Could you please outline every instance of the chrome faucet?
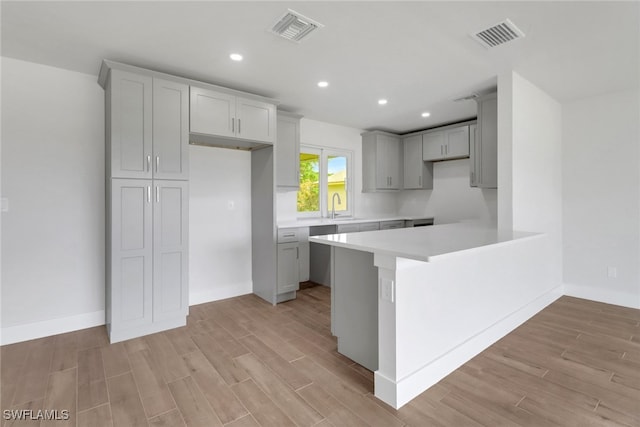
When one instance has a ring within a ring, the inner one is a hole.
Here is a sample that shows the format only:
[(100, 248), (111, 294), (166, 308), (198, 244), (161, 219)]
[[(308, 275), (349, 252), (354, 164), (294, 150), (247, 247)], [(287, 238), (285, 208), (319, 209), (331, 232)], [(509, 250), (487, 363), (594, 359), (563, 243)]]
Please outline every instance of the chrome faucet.
[(340, 204), (342, 203), (340, 197), (340, 196), (337, 192), (333, 194), (332, 199), (332, 206), (331, 215), (331, 219), (334, 219), (335, 217), (335, 199), (337, 195), (338, 201), (339, 205)]

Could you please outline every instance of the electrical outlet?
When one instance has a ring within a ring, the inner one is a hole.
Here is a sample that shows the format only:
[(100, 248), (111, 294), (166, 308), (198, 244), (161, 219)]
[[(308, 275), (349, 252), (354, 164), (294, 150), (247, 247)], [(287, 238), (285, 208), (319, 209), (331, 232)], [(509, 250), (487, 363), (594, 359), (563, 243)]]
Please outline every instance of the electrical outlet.
[(617, 278), (617, 267), (613, 266), (609, 266), (608, 268), (607, 266), (607, 277), (610, 278)]
[(227, 209), (231, 211), (235, 209), (235, 202), (233, 200), (229, 200), (227, 203)]
[(395, 281), (383, 278), (380, 281), (380, 296), (382, 300), (388, 301), (394, 303), (394, 282)]

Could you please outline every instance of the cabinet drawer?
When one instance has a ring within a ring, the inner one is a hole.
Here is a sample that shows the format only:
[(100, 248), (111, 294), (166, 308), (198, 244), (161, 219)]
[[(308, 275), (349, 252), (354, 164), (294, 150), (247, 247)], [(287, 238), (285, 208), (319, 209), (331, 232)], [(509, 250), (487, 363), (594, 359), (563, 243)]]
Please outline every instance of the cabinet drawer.
[(403, 220), (394, 220), (390, 221), (384, 221), (380, 222), (380, 229), (382, 230), (391, 229), (404, 228), (405, 226), (405, 221)]
[(337, 233), (347, 233), (358, 232), (360, 231), (359, 226), (358, 224), (338, 224), (337, 227)]
[(277, 239), (278, 243), (298, 242), (298, 229), (294, 228), (285, 228), (283, 229), (278, 229), (278, 235)]
[(379, 230), (380, 228), (380, 223), (378, 222), (371, 222), (369, 223), (363, 223), (359, 225), (359, 231), (363, 232), (366, 231), (372, 231)]

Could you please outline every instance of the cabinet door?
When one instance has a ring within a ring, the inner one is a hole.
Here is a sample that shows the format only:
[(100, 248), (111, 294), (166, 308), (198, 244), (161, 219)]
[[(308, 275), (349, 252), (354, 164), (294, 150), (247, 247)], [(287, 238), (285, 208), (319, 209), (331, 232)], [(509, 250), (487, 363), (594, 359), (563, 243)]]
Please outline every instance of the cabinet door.
[(400, 184), (400, 169), (399, 164), (401, 157), (401, 145), (399, 139), (384, 135), (376, 135), (376, 188), (381, 189), (398, 189)]
[(152, 78), (118, 70), (111, 70), (111, 74), (107, 97), (107, 123), (111, 123), (107, 128), (108, 160), (111, 165), (111, 176), (115, 178), (151, 178), (152, 132)]
[(469, 127), (467, 126), (455, 127), (457, 128), (448, 129), (444, 131), (445, 145), (445, 158), (449, 159), (469, 157)]
[(236, 97), (228, 94), (195, 87), (190, 87), (190, 132), (228, 137), (235, 136), (236, 130), (235, 116), (236, 106)]
[(154, 268), (153, 291), (153, 315), (154, 321), (159, 321), (187, 315), (188, 306), (188, 183), (184, 181), (166, 181), (154, 180), (154, 212), (153, 216), (154, 226)]
[(237, 121), (236, 136), (245, 139), (274, 143), (276, 138), (276, 110), (274, 105), (259, 101), (238, 97), (236, 100), (236, 117)]
[(363, 232), (366, 231), (372, 231), (379, 230), (380, 228), (380, 223), (378, 222), (371, 222), (369, 223), (363, 223), (359, 224), (359, 231)]
[(111, 225), (110, 282), (111, 320), (111, 330), (120, 330), (150, 324), (152, 320), (152, 283), (153, 253), (151, 180), (125, 179), (112, 179), (111, 184), (111, 208), (110, 217)]
[(187, 85), (153, 78), (153, 177), (160, 179), (188, 179), (188, 127), (189, 109), (188, 100), (189, 94)]
[(477, 125), (470, 125), (469, 130), (470, 164), (470, 187), (477, 187), (478, 185), (479, 158), (478, 153), (477, 147), (478, 141), (476, 137)]
[(390, 138), (387, 147), (387, 170), (390, 178), (389, 181), (389, 189), (400, 189), (402, 186), (402, 170), (403, 172), (402, 164), (403, 156), (402, 147), (402, 143), (399, 138)]
[(299, 140), (299, 119), (282, 116), (278, 112), (277, 135), (277, 143), (275, 144), (276, 158), (276, 186), (294, 189), (299, 188), (299, 151), (300, 147)]
[(423, 134), (423, 161), (430, 161), (441, 160), (444, 156), (444, 144), (445, 146), (444, 132), (440, 131)]
[(497, 188), (497, 94), (493, 94), (487, 95), (478, 100), (478, 122), (477, 137), (478, 141), (476, 154), (479, 159), (478, 186), (484, 188)]
[(404, 177), (403, 179), (404, 189), (417, 189), (422, 188), (422, 175), (423, 163), (424, 165), (422, 150), (423, 150), (422, 135), (414, 135), (403, 140), (404, 160)]
[(283, 243), (277, 245), (277, 293), (279, 294), (299, 290), (299, 284), (298, 280), (299, 276), (298, 256), (299, 252), (298, 243)]
[(336, 229), (337, 233), (351, 233), (358, 232), (360, 231), (359, 224), (337, 224)]
[(388, 221), (384, 221), (380, 222), (380, 230), (396, 229), (405, 227), (405, 221), (403, 220), (392, 220)]

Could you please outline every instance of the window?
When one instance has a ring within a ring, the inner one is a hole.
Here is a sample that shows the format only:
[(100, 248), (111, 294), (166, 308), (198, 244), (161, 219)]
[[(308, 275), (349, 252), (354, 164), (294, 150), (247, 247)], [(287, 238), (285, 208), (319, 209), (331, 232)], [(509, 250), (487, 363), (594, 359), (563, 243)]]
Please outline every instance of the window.
[(306, 146), (301, 146), (300, 155), (300, 188), (297, 194), (297, 209), (299, 216), (329, 216), (333, 205), (337, 215), (351, 215), (353, 204), (351, 184), (351, 161), (352, 155), (350, 151)]

